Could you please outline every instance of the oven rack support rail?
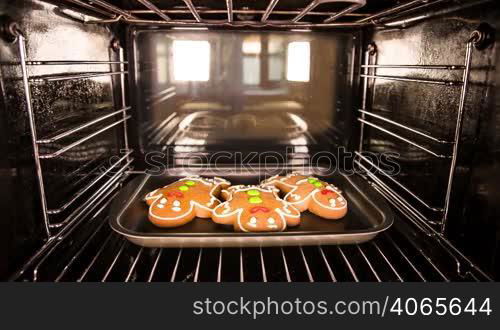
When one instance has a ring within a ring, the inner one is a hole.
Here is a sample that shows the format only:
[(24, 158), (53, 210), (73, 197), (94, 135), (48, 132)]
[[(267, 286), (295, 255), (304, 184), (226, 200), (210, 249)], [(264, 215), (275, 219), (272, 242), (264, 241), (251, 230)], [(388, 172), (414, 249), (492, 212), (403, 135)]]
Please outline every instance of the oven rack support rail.
[[(467, 96), (473, 49), (479, 38), (476, 30), (466, 43), (464, 65), (382, 65), (372, 64), (375, 58), (376, 51), (374, 45), (370, 45), (364, 53), (364, 62), (360, 76), (363, 80), (362, 89), (362, 108), (358, 110), (360, 114), (358, 118), (360, 125), (360, 138), (356, 163), (362, 168), (367, 169), (362, 164), (368, 165), (407, 193), (420, 204), (430, 211), (437, 212), (442, 215), (437, 223), (440, 227), (440, 235), (445, 233), (448, 219), (451, 195), (456, 168), (462, 128), (465, 103)], [(370, 83), (377, 79), (386, 80), (395, 80), (410, 83), (437, 84), (453, 88), (460, 88), (460, 95), (458, 100), (457, 113), (453, 140), (449, 141), (431, 135), (414, 128), (369, 111), (368, 106), (368, 93)], [(386, 173), (369, 159), (363, 155), (363, 150), (365, 126), (368, 126), (378, 131), (393, 137), (423, 151), (428, 154), (437, 158), (448, 159), (450, 163), (445, 196), (442, 206), (437, 207), (429, 205), (426, 201), (390, 175)], [(386, 69), (408, 69), (458, 71), (462, 73), (461, 81), (426, 79), (383, 75), (379, 75), (375, 72), (377, 68)], [(395, 126), (406, 131), (417, 135), (441, 146), (451, 146), (450, 153), (441, 153), (392, 131), (391, 129), (383, 127), (372, 122), (373, 118), (385, 123), (389, 126)], [(412, 207), (412, 211), (416, 213), (418, 218), (425, 222), (425, 217), (416, 208)], [(394, 192), (402, 204), (408, 204), (403, 197)]]
[[(63, 231), (79, 218), (80, 210), (89, 207), (95, 199), (105, 192), (121, 178), (131, 166), (133, 160), (131, 156), (133, 151), (129, 149), (127, 134), (127, 121), (132, 117), (127, 113), (131, 108), (126, 105), (125, 82), (125, 76), (128, 72), (125, 68), (124, 51), (122, 47), (118, 49), (119, 61), (93, 61), (89, 60), (75, 61), (46, 60), (44, 61), (28, 60), (26, 49), (26, 39), (20, 31), (18, 31), (17, 39), (25, 100), (34, 155), (36, 174), (43, 218), (43, 225), (46, 236), (47, 243), (55, 239), (57, 232)], [(37, 136), (37, 127), (31, 89), (31, 84), (48, 83), (56, 81), (84, 79), (107, 76), (117, 76), (120, 75), (120, 108), (73, 127), (55, 135), (39, 138)], [(107, 164), (99, 164), (95, 170), (91, 170), (86, 177), (89, 181), (60, 206), (53, 208), (49, 208), (44, 180), (42, 161), (46, 159), (55, 159), (60, 157), (68, 151), (103, 133), (117, 127), (122, 127), (124, 136), (124, 149), (114, 162)], [(119, 65), (119, 71), (89, 72), (84, 72), (68, 74), (56, 74), (40, 76), (30, 76), (28, 72), (28, 66), (46, 66), (89, 65)], [(71, 213), (62, 220), (57, 222), (51, 221), (50, 216), (62, 213), (83, 196), (91, 191), (94, 186), (99, 188), (94, 192)], [(73, 142), (60, 146), (59, 141), (83, 131), (87, 129), (94, 129)], [(47, 149), (56, 148), (54, 152), (42, 152), (41, 147)], [(101, 125), (107, 120), (113, 122)]]
[[(393, 18), (409, 15), (419, 10), (428, 9), (444, 3), (450, 2), (450, 0), (409, 0), (403, 3), (373, 13), (355, 12), (359, 9), (364, 7), (366, 3), (373, 0), (313, 0), (304, 8), (274, 9), (281, 0), (269, 0), (266, 9), (239, 8), (235, 9), (233, 5), (233, 0), (225, 0), (226, 9), (218, 9), (195, 6), (192, 0), (183, 0), (185, 7), (167, 7), (168, 2), (166, 1), (155, 4), (148, 0), (134, 0), (144, 8), (142, 9), (128, 9), (120, 8), (104, 0), (65, 0), (61, 1), (74, 8), (83, 9), (97, 16), (78, 16), (86, 23), (113, 23), (121, 21), (129, 24), (197, 27), (256, 27), (297, 28), (350, 28), (363, 27), (369, 25), (384, 25)], [(455, 5), (449, 10), (458, 10), (462, 8), (491, 1), (493, 0), (478, 0), (474, 1), (465, 1)], [(326, 3), (330, 4), (335, 3), (341, 4), (343, 9), (336, 11), (321, 11), (316, 8)], [(213, 14), (226, 15), (226, 19), (210, 19), (205, 17)], [(177, 19), (172, 16), (181, 14), (192, 16), (192, 19)], [(159, 19), (142, 18), (141, 15), (156, 15)], [(311, 17), (320, 18), (319, 22), (311, 22), (306, 20)], [(282, 19), (276, 19), (275, 17), (286, 17)], [(408, 23), (403, 20), (402, 25)], [(344, 20), (339, 22), (340, 17)]]

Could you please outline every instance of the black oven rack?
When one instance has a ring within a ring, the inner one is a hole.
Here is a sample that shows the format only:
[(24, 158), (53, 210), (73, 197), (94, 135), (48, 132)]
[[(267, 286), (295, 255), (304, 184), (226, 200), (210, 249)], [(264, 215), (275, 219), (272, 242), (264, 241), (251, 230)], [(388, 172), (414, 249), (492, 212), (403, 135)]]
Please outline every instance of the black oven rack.
[[(447, 224), (452, 190), (462, 132), (463, 116), (468, 89), (471, 61), (474, 45), (475, 37), (473, 33), (470, 38), (465, 44), (465, 56), (463, 65), (413, 65), (372, 64), (376, 59), (376, 48), (371, 44), (364, 53), (364, 62), (361, 66), (362, 70), (360, 76), (363, 82), (362, 99), (362, 108), (358, 109), (360, 126), (360, 140), (357, 153), (358, 158), (355, 163), (370, 174), (370, 178), (380, 179), (375, 173), (378, 173), (407, 194), (422, 207), (430, 211), (438, 214), (437, 220), (429, 220), (416, 208), (403, 197), (392, 189), (391, 191), (400, 205), (410, 205), (412, 212), (416, 214), (420, 222), (431, 223), (439, 227), (440, 235), (445, 233)], [(454, 136), (452, 140), (448, 140), (433, 136), (415, 128), (384, 117), (370, 111), (368, 101), (368, 92), (370, 88), (370, 83), (377, 79), (400, 81), (406, 83), (439, 84), (451, 88), (460, 88), (460, 96), (458, 100), (457, 112)], [(393, 137), (424, 152), (432, 157), (449, 160), (450, 164), (445, 196), (442, 206), (432, 206), (420, 196), (401, 183), (395, 178), (387, 173), (368, 158), (363, 155), (365, 126), (366, 126)], [(461, 81), (447, 80), (428, 79), (417, 77), (407, 77), (380, 75), (376, 73), (376, 69), (402, 69), (425, 70), (456, 71), (462, 74)], [(432, 148), (415, 141), (415, 138), (405, 137), (390, 129), (395, 126), (411, 134), (423, 138), (436, 145), (450, 149), (447, 153)], [(372, 122), (373, 119), (378, 119), (389, 127), (383, 127)], [(368, 164), (373, 171), (367, 169)]]
[[(92, 60), (28, 60), (26, 49), (26, 39), (20, 31), (17, 40), (20, 57), (20, 64), (27, 111), (34, 156), (37, 180), (46, 237), (46, 244), (39, 252), (43, 252), (45, 246), (55, 239), (56, 235), (73, 223), (79, 221), (81, 210), (90, 207), (92, 203), (115, 184), (119, 179), (123, 177), (132, 164), (131, 155), (133, 151), (128, 147), (127, 130), (127, 122), (131, 117), (127, 112), (132, 108), (126, 105), (125, 86), (125, 75), (129, 72), (124, 68), (128, 63), (124, 58), (124, 52), (122, 48), (117, 49), (119, 60), (115, 61), (107, 60), (100, 61)], [(121, 104), (112, 111), (98, 117), (55, 134), (40, 138), (37, 137), (37, 127), (31, 89), (31, 84), (48, 83), (59, 81), (95, 78), (104, 76), (119, 76)], [(124, 147), (123, 152), (117, 156), (118, 159), (110, 164), (99, 164), (77, 180), (81, 183), (85, 181), (84, 185), (75, 192), (60, 205), (55, 207), (49, 207), (44, 180), (42, 161), (60, 158), (71, 149), (75, 149), (95, 137), (118, 127), (123, 129)], [(118, 66), (119, 70), (114, 70), (99, 72), (80, 72), (68, 74), (55, 74), (39, 76), (29, 75), (28, 66), (67, 66), (69, 65), (99, 65)], [(55, 220), (50, 217), (55, 216), (69, 210), (75, 204), (74, 210), (62, 219)], [(68, 144), (62, 144), (58, 141), (74, 136), (79, 136), (76, 140)], [(84, 199), (81, 197), (91, 195), (77, 205), (75, 202)], [(85, 135), (80, 137), (81, 132)], [(90, 130), (89, 134), (85, 130)], [(95, 191), (91, 193), (93, 187)]]
[[(466, 264), (455, 252), (447, 252), (444, 245), (436, 245), (434, 240), (427, 246), (428, 236), (411, 232), (408, 225), (398, 219), (395, 226), (369, 242), (357, 245), (280, 247), (270, 248), (168, 248), (158, 249), (139, 247), (129, 242), (109, 228), (106, 210), (117, 193), (124, 178), (118, 179), (91, 204), (87, 205), (81, 210), (79, 219), (63, 229), (20, 269), (9, 280), (22, 281), (167, 281), (210, 281), (214, 282), (237, 281), (245, 282), (250, 281), (303, 281), (307, 282), (320, 281), (329, 282), (356, 281), (492, 281), (489, 277), (472, 264)], [(413, 235), (411, 239), (404, 235)]]
[[(381, 5), (372, 0), (317, 0), (305, 1), (301, 4), (283, 4), (282, 8), (276, 8), (280, 0), (269, 0), (265, 8), (251, 8), (247, 7), (235, 8), (232, 0), (226, 0), (225, 9), (211, 7), (211, 3), (204, 3), (203, 7), (197, 6), (190, 0), (183, 0), (185, 7), (172, 6), (166, 1), (155, 4), (148, 0), (137, 0), (137, 5), (143, 7), (131, 6), (129, 2), (127, 8), (102, 0), (64, 0), (67, 4), (86, 10), (93, 15), (97, 15), (99, 19), (85, 17), (85, 23), (112, 23), (122, 21), (131, 24), (177, 26), (191, 26), (214, 27), (218, 26), (235, 27), (279, 27), (283, 28), (346, 27), (359, 27), (376, 24), (382, 24), (393, 17), (397, 17), (439, 4), (448, 2), (450, 0), (412, 0), (391, 6), (369, 8), (373, 13), (363, 10), (366, 5)], [(335, 11), (325, 8), (325, 4), (336, 6)], [(207, 18), (214, 15), (225, 16), (225, 19)], [(152, 14), (158, 18), (150, 18)]]

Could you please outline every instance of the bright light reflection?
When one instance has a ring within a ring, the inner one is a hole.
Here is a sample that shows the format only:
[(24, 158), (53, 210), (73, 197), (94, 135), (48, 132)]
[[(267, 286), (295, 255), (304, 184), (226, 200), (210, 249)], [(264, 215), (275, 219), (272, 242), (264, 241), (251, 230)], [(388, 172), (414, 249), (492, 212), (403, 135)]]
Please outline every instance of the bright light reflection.
[(173, 40), (173, 60), (174, 80), (179, 81), (208, 81), (210, 73), (210, 45), (208, 41), (178, 40)]
[(287, 53), (287, 80), (291, 81), (306, 82), (310, 81), (310, 43), (306, 41), (302, 42), (292, 42), (288, 44)]
[(260, 54), (261, 52), (261, 45), (260, 41), (244, 41), (242, 45), (242, 50), (244, 54)]

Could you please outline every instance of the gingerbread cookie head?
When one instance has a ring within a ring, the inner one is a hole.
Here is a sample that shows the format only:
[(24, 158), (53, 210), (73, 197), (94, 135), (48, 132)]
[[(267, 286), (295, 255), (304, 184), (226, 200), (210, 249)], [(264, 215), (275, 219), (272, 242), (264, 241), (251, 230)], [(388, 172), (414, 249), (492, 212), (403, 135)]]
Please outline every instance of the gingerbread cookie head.
[(265, 186), (273, 186), (286, 193), (284, 199), (292, 205), (302, 212), (308, 210), (321, 217), (329, 219), (339, 219), (345, 216), (347, 212), (347, 202), (338, 188), (333, 185), (318, 179), (312, 176), (307, 176), (296, 173), (292, 173), (286, 176), (277, 176), (269, 178), (262, 183)]
[(232, 186), (223, 193), (228, 198), (225, 202), (215, 207), (212, 213), (212, 218), (214, 222), (227, 225), (232, 225), (236, 231), (251, 232), (266, 232), (283, 231), (289, 226), (297, 226), (300, 222), (300, 213), (297, 209), (278, 197), (276, 189), (272, 187), (246, 186)]
[(146, 195), (144, 199), (149, 206), (148, 219), (157, 226), (162, 227), (175, 227), (183, 225), (191, 221), (196, 217), (210, 218), (213, 208), (221, 203), (217, 197), (222, 189), (227, 187), (231, 184), (224, 179), (218, 178), (209, 179), (198, 177), (187, 177), (164, 187), (155, 190)]

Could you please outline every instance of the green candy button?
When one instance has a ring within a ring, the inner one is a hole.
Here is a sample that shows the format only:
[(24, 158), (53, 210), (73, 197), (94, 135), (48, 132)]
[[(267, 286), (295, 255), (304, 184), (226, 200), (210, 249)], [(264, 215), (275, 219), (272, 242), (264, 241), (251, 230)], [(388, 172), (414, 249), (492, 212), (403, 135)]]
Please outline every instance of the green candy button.
[(184, 191), (186, 191), (190, 188), (188, 187), (189, 186), (183, 185), (179, 187), (179, 190)]
[(260, 196), (260, 192), (258, 190), (252, 189), (253, 190), (248, 190), (247, 193), (248, 195), (253, 196)]
[(263, 202), (261, 198), (259, 197), (253, 196), (255, 197), (250, 197), (248, 200), (249, 203), (254, 204), (258, 204)]
[(319, 182), (317, 182), (313, 183), (314, 186), (318, 188), (320, 188), (324, 185), (323, 184)]
[(316, 180), (318, 179), (310, 178), (309, 178), (308, 181), (309, 183), (313, 184), (318, 181)]
[(195, 182), (193, 181), (187, 181), (186, 180), (185, 185), (190, 186), (194, 186), (195, 184)]

